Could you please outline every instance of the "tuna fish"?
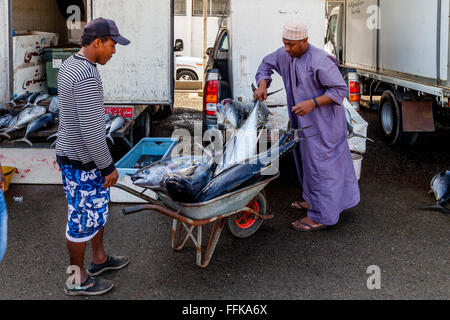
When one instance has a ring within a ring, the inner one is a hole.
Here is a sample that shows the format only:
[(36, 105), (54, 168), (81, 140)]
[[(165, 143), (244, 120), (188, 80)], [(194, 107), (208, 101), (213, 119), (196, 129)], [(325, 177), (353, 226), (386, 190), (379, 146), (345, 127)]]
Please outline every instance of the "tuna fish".
[(56, 131), (56, 133), (48, 137), (47, 140), (49, 140), (53, 138), (57, 138), (58, 137), (58, 133)]
[(450, 171), (446, 170), (448, 171), (443, 171), (435, 175), (432, 179), (430, 183), (431, 189), (429, 193), (433, 193), (435, 197), (437, 203), (434, 205), (426, 206), (422, 206), (421, 209), (428, 210), (439, 210), (445, 213), (450, 214), (450, 210), (443, 206), (447, 203), (450, 198)]
[(6, 115), (0, 117), (0, 128), (2, 128), (4, 126), (8, 125), (11, 120), (14, 117), (10, 114), (6, 114)]
[(18, 107), (17, 106), (16, 102), (26, 100), (33, 94), (31, 93), (27, 93), (20, 95), (11, 100), (11, 101), (8, 103), (14, 107)]
[(57, 113), (59, 110), (59, 98), (60, 97), (56, 96), (51, 100), (51, 102), (49, 106), (49, 111), (53, 113)]
[(10, 139), (10, 137), (8, 133), (24, 128), (28, 123), (36, 119), (42, 115), (46, 113), (47, 109), (45, 107), (39, 106), (36, 106), (32, 107), (26, 108), (19, 113), (17, 117), (17, 120), (14, 125), (8, 127), (7, 129), (0, 133), (0, 136), (6, 137), (6, 138)]
[(16, 142), (25, 142), (31, 146), (32, 146), (32, 144), (30, 140), (29, 142), (28, 136), (33, 133), (47, 126), (53, 122), (54, 120), (54, 114), (52, 113), (47, 113), (28, 123), (25, 135), (23, 138), (12, 141), (13, 143)]
[(215, 166), (208, 164), (204, 164), (202, 165), (198, 165), (191, 168), (185, 173), (181, 172), (174, 172), (165, 174), (161, 183), (161, 186), (163, 190), (172, 200), (182, 202), (191, 202), (210, 180), (211, 180)]
[(114, 141), (111, 135), (115, 132), (122, 128), (124, 126), (125, 122), (124, 118), (120, 117), (116, 117), (112, 122), (107, 135), (107, 138), (110, 139), (113, 144), (114, 144)]
[(8, 124), (7, 127), (7, 128), (11, 128), (12, 127), (16, 124), (18, 119), (18, 115), (17, 115), (12, 118), (11, 119)]
[(27, 108), (29, 106), (34, 103), (34, 101), (40, 94), (40, 92), (38, 92), (31, 94), (27, 99), (27, 104), (26, 104), (21, 108), (23, 109)]
[(237, 110), (234, 109), (232, 104), (225, 104), (224, 107), (224, 114), (225, 122), (229, 124), (230, 124), (232, 129), (237, 129), (239, 126), (241, 120), (240, 116), (237, 111)]
[(105, 116), (105, 123), (106, 123), (105, 127), (106, 131), (109, 131), (109, 127), (110, 128), (112, 123), (114, 119), (114, 116), (108, 114), (106, 115)]
[(35, 106), (37, 106), (38, 103), (42, 101), (47, 99), (50, 96), (46, 93), (43, 93), (36, 97), (37, 98), (33, 101), (32, 105)]
[(155, 190), (162, 190), (161, 183), (165, 175), (169, 173), (177, 172), (191, 168), (191, 167), (200, 165), (206, 162), (204, 158), (199, 156), (181, 156), (177, 157), (167, 157), (163, 159), (156, 161), (145, 167), (139, 170), (133, 175), (131, 177), (132, 183), (138, 186)]
[(287, 141), (290, 137), (298, 132), (297, 130), (292, 130), (281, 137), (278, 143), (265, 152), (243, 162), (237, 163), (217, 175), (200, 191), (192, 202), (198, 203), (210, 200), (217, 197), (253, 184), (271, 177), (274, 173), (270, 171), (272, 161), (280, 158), (294, 149), (298, 142), (307, 138), (299, 138), (298, 136), (291, 140)]
[(259, 108), (259, 100), (255, 104), (253, 109), (243, 125), (236, 132), (230, 139), (226, 144), (223, 159), (223, 164), (218, 167), (219, 172), (224, 170), (234, 164), (241, 161), (251, 157), (256, 154), (257, 142), (257, 116)]

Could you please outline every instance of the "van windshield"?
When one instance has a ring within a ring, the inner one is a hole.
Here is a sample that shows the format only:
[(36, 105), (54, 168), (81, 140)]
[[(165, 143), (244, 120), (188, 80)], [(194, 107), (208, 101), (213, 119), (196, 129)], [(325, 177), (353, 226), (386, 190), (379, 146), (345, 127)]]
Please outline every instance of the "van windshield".
[(337, 15), (334, 15), (330, 17), (329, 24), (330, 29), (329, 30), (329, 34), (330, 36), (335, 34), (337, 23)]
[(226, 35), (223, 37), (219, 47), (219, 51), (223, 52), (227, 52), (229, 48), (228, 39), (228, 34), (224, 34)]

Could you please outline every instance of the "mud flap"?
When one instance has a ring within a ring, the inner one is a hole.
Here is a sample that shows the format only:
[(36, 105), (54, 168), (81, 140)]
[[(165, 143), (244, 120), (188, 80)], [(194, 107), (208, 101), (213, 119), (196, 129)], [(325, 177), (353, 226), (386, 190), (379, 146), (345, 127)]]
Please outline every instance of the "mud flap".
[(433, 117), (432, 106), (432, 101), (406, 101), (404, 100), (401, 102), (402, 106), (402, 128), (404, 132), (431, 132), (435, 131), (434, 121)]

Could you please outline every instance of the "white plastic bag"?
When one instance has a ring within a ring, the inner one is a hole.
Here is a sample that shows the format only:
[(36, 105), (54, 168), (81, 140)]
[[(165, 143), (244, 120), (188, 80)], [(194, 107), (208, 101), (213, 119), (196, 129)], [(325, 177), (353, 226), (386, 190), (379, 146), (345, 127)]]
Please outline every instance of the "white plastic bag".
[[(349, 102), (346, 97), (343, 104), (346, 109), (350, 112), (351, 118), (351, 123), (354, 132), (359, 134), (367, 138), (367, 132), (368, 124), (354, 108)], [(366, 149), (366, 139), (361, 138), (357, 137), (353, 137), (348, 139), (348, 143), (351, 151), (361, 153), (365, 153)]]

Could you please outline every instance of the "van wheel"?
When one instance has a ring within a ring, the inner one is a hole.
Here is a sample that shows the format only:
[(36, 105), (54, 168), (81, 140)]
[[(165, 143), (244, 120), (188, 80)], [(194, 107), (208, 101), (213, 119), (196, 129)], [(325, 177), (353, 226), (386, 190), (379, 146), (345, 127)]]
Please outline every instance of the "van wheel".
[(386, 90), (381, 97), (378, 110), (378, 117), (379, 123), (382, 129), (383, 137), (389, 145), (394, 145), (403, 144), (413, 146), (417, 141), (420, 134), (416, 132), (411, 133), (409, 132), (403, 132), (402, 127), (402, 119), (401, 104), (400, 104), (392, 91)]
[(183, 80), (187, 81), (198, 80), (198, 78), (195, 72), (188, 70), (183, 70), (177, 73), (177, 80)]
[[(226, 222), (227, 228), (235, 237), (241, 238), (245, 238), (249, 237), (255, 233), (262, 226), (263, 220), (256, 217), (250, 213), (246, 212), (242, 212), (234, 214), (228, 217)], [(267, 205), (266, 200), (262, 193), (258, 193), (258, 195), (247, 204), (247, 206), (262, 215), (266, 214), (267, 210)]]

